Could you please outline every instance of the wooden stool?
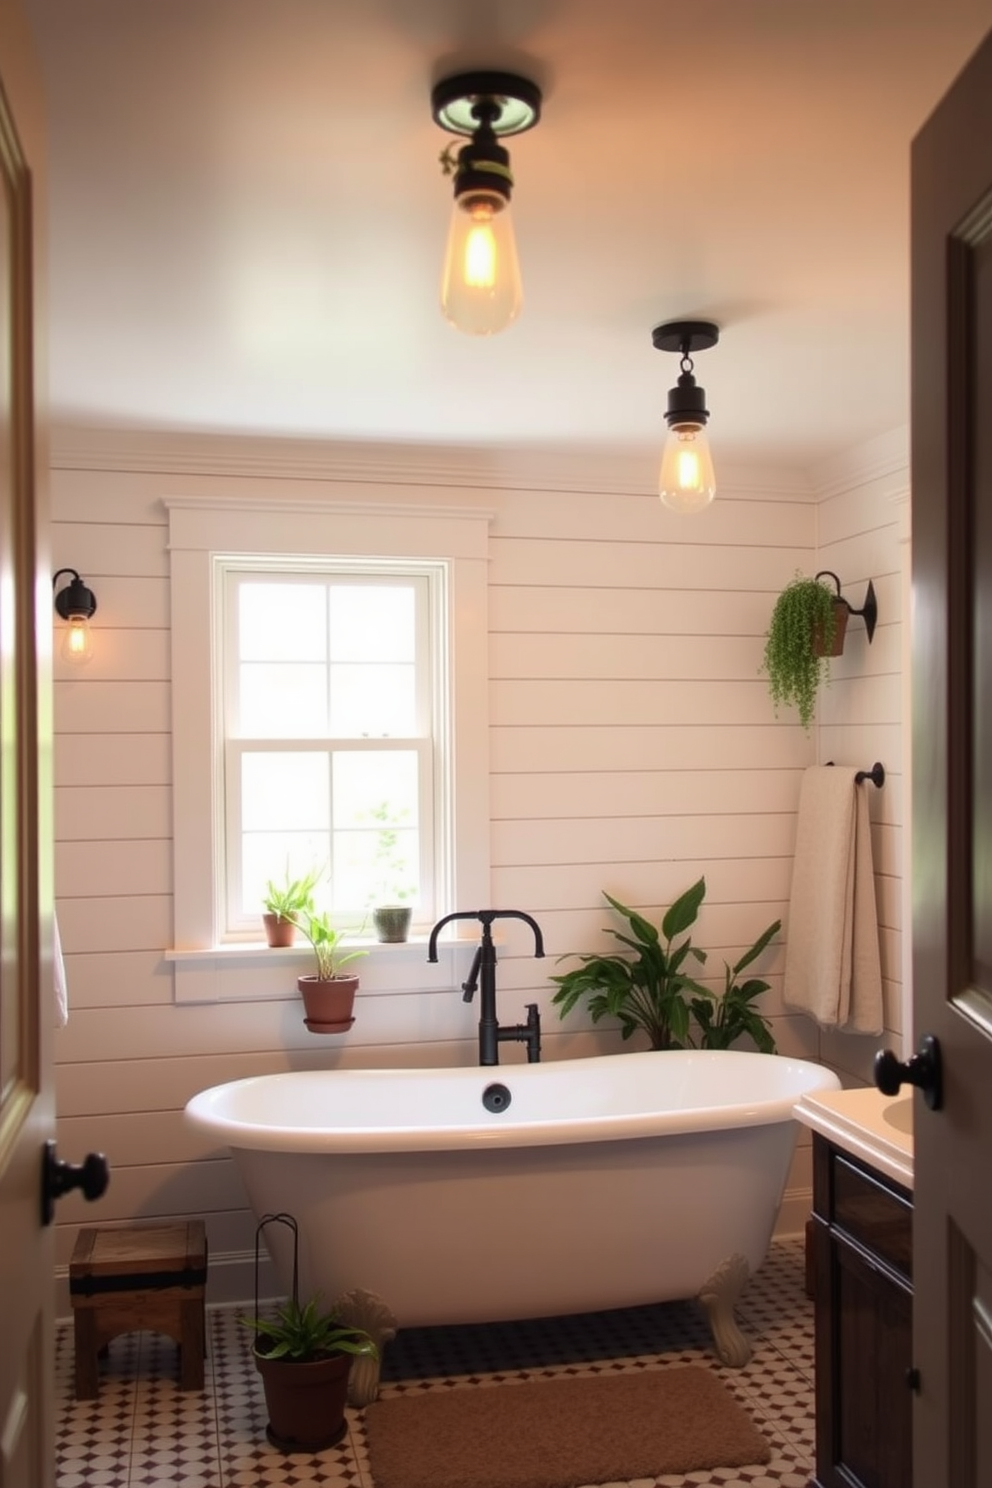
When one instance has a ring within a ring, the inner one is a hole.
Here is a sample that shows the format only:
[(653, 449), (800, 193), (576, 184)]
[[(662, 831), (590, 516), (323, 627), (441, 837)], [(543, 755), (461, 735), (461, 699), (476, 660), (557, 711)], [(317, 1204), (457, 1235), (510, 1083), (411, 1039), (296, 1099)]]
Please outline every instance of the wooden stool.
[(98, 1356), (117, 1335), (136, 1330), (156, 1331), (172, 1338), (180, 1347), (180, 1387), (183, 1391), (204, 1388), (205, 1326), (204, 1299), (207, 1265), (207, 1246), (204, 1221), (196, 1220), (174, 1224), (82, 1229), (77, 1238), (69, 1269), (75, 1340), (75, 1398), (93, 1399), (99, 1395)]

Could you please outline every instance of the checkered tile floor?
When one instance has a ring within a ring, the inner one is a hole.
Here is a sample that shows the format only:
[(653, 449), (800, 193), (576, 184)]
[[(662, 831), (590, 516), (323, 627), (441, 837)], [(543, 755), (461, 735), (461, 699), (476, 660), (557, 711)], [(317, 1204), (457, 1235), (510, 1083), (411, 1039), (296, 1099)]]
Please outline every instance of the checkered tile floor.
[[(624, 1369), (649, 1361), (653, 1368), (702, 1362), (715, 1369), (769, 1439), (773, 1454), (767, 1466), (659, 1477), (616, 1488), (806, 1488), (813, 1468), (814, 1441), (812, 1309), (803, 1292), (803, 1242), (777, 1241), (760, 1273), (749, 1282), (737, 1314), (755, 1347), (746, 1369), (733, 1371), (714, 1363), (706, 1326), (693, 1303), (680, 1303), (526, 1323), (401, 1331), (385, 1352), (382, 1393), (493, 1381), (512, 1373), (514, 1377)], [(57, 1488), (142, 1488), (170, 1483), (182, 1488), (288, 1488), (299, 1483), (319, 1488), (375, 1488), (368, 1464), (361, 1412), (349, 1410), (349, 1432), (343, 1443), (320, 1453), (284, 1455), (267, 1444), (264, 1400), (246, 1334), (230, 1309), (208, 1312), (207, 1384), (203, 1392), (180, 1392), (175, 1379), (175, 1346), (166, 1338), (144, 1332), (115, 1339), (102, 1365), (99, 1401), (75, 1402), (72, 1383), (73, 1324), (64, 1322), (57, 1330), (57, 1390), (61, 1413), (57, 1434)]]

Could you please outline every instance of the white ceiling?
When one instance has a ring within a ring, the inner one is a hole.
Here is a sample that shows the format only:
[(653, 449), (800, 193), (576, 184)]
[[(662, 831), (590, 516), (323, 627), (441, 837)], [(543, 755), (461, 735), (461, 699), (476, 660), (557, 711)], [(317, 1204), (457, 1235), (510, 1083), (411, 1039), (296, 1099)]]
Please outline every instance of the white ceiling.
[[(682, 0), (149, 0), (23, 0), (36, 37), (48, 93), (51, 151), (51, 393), (57, 422), (336, 439), (527, 445), (658, 445), (677, 359), (651, 347), (650, 328), (670, 317), (710, 317), (723, 328), (719, 346), (697, 357), (697, 378), (707, 389), (714, 451), (808, 465), (907, 421), (909, 141), (992, 22), (992, 0)], [(545, 87), (544, 117), (536, 129), (510, 142), (515, 175), (514, 212), (526, 297), (519, 322), (484, 341), (450, 329), (437, 310), (437, 285), (452, 196), (437, 156), (450, 139), (430, 119), (429, 94), (435, 78), (473, 66), (518, 70)]]

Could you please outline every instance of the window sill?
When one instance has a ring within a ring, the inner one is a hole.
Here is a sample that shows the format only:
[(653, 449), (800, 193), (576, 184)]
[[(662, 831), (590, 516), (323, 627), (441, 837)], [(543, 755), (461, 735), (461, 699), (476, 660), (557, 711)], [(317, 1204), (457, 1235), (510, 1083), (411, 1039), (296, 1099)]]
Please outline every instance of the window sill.
[[(202, 949), (165, 949), (164, 959), (173, 966), (174, 999), (177, 1004), (265, 1001), (298, 999), (296, 978), (313, 970), (313, 953), (307, 945), (273, 949), (261, 942), (244, 942)], [(360, 978), (362, 995), (417, 993), (452, 990), (467, 978), (477, 940), (439, 940), (437, 964), (427, 962), (428, 937), (415, 937), (401, 944), (357, 941), (347, 944), (344, 950), (361, 949), (361, 958), (347, 964)]]

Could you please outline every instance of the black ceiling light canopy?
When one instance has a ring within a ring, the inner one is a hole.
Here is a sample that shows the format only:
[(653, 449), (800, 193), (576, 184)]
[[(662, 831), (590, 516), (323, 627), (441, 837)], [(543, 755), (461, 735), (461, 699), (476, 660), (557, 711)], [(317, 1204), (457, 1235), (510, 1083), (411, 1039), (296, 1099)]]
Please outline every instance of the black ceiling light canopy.
[(681, 371), (676, 385), (669, 390), (665, 417), (669, 430), (663, 454), (659, 482), (659, 494), (663, 504), (682, 512), (698, 511), (710, 503), (715, 495), (715, 477), (705, 429), (709, 418), (705, 390), (695, 382), (692, 353), (713, 348), (719, 341), (719, 328), (714, 322), (688, 319), (665, 322), (652, 330), (652, 341), (656, 349), (679, 354)]
[(435, 83), (431, 96), (432, 118), (446, 131), (469, 139), (454, 156), (449, 146), (440, 156), (444, 170), (454, 176), (454, 207), (442, 276), (441, 305), (446, 318), (457, 328), (469, 334), (492, 335), (515, 320), (522, 302), (522, 286), (509, 206), (513, 183), (509, 152), (498, 140), (531, 129), (540, 119), (542, 96), (540, 88), (530, 80), (501, 70), (460, 73)]

